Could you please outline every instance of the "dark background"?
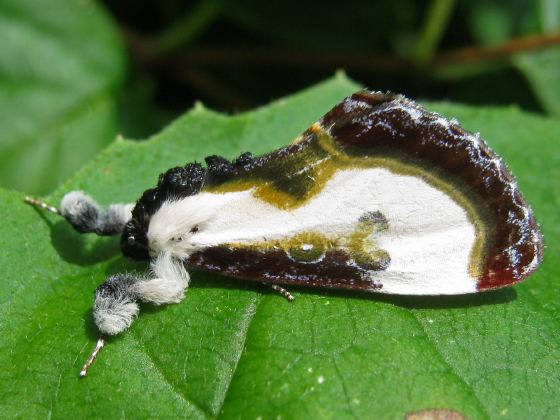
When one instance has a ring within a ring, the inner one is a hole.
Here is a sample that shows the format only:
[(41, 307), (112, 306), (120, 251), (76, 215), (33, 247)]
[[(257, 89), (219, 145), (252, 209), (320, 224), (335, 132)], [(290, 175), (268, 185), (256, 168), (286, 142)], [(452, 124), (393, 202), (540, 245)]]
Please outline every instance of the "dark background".
[(560, 114), (560, 0), (414, 0), (368, 1), (348, 0), (341, 2), (286, 0), (282, 2), (203, 0), (192, 2), (173, 0), (2, 0), (0, 8), (0, 186), (37, 195), (48, 195), (119, 136), (129, 139), (147, 139), (200, 101), (211, 109), (231, 114), (249, 110), (332, 77), (339, 70), (368, 88), (402, 93), (416, 100), (461, 102), (475, 106), (486, 105), (511, 106), (557, 118)]
[(523, 108), (540, 112), (550, 111), (539, 100), (526, 69), (520, 69), (513, 58), (516, 54), (533, 53), (559, 42), (555, 28), (545, 28), (544, 15), (559, 12), (544, 1), (517, 0), (429, 1), (398, 0), (392, 1), (366, 1), (348, 0), (344, 2), (300, 1), (267, 2), (252, 0), (229, 2), (206, 0), (200, 2), (105, 0), (106, 5), (118, 23), (133, 61), (135, 82), (148, 84), (157, 106), (173, 113), (181, 112), (198, 99), (219, 110), (231, 112), (249, 109), (329, 77), (338, 69), (344, 69), (350, 77), (373, 89), (402, 92), (414, 98), (445, 99), (475, 104), (518, 104)]

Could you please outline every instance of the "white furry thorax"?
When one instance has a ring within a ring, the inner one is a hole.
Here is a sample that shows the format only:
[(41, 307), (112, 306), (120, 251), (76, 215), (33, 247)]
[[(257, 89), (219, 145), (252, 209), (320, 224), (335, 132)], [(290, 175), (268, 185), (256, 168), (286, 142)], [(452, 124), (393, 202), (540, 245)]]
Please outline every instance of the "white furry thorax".
[(193, 253), (203, 249), (212, 244), (200, 242), (200, 237), (209, 227), (217, 212), (226, 210), (228, 205), (238, 197), (240, 193), (214, 194), (205, 192), (180, 199), (165, 201), (150, 220), (147, 236), (150, 255), (154, 257), (164, 252), (169, 252), (174, 258), (185, 259)]
[(392, 262), (386, 270), (371, 272), (372, 279), (383, 284), (381, 292), (405, 294), (458, 294), (476, 291), (476, 280), (468, 271), (471, 250), (476, 237), (475, 226), (469, 221), (466, 211), (449, 196), (417, 177), (402, 175), (383, 168), (339, 170), (327, 183), (320, 193), (298, 207), (289, 210), (281, 209), (254, 196), (253, 189), (238, 192), (216, 193), (204, 192), (179, 200), (165, 202), (152, 217), (148, 231), (148, 243), (151, 255), (155, 256), (167, 251), (176, 259), (186, 260), (195, 252), (211, 247), (227, 244), (255, 244), (289, 237), (302, 232), (316, 232), (327, 236), (352, 232), (360, 218), (365, 212), (380, 211), (388, 220), (389, 228), (377, 234), (376, 243), (388, 252)]

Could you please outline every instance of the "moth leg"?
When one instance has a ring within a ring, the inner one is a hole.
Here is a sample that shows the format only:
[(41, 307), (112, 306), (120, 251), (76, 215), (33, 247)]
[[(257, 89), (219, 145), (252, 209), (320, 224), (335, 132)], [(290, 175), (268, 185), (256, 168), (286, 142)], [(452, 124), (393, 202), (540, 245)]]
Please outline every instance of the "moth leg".
[(172, 257), (167, 252), (156, 257), (151, 264), (151, 274), (149, 278), (137, 276), (130, 274), (119, 274), (110, 277), (96, 289), (93, 311), (94, 321), (102, 335), (117, 335), (129, 327), (139, 312), (138, 301), (149, 302), (158, 305), (180, 302), (184, 297), (184, 293), (189, 283), (189, 275), (185, 269), (182, 262)]
[(44, 209), (62, 216), (79, 232), (84, 233), (88, 233), (92, 232), (102, 236), (118, 234), (121, 233), (125, 225), (131, 218), (131, 212), (134, 206), (133, 204), (112, 204), (107, 209), (103, 210), (96, 201), (81, 191), (73, 191), (66, 194), (61, 201), (59, 209), (42, 202), (26, 196), (25, 201), (30, 204)]
[(27, 195), (24, 199), (25, 202), (36, 207), (43, 209), (56, 214), (61, 215), (59, 209), (44, 202), (33, 198)]
[(278, 285), (272, 285), (271, 288), (279, 293), (290, 302), (291, 302), (295, 299), (293, 295), (285, 289)]
[(173, 303), (179, 303), (184, 297), (184, 293), (189, 284), (190, 278), (189, 274), (186, 270), (182, 261), (173, 257), (167, 252), (158, 255), (151, 263), (151, 270), (152, 278), (143, 280), (137, 284), (136, 291), (138, 298), (144, 302), (149, 302), (158, 305)]
[(138, 298), (136, 291), (136, 285), (142, 280), (140, 277), (129, 274), (118, 274), (110, 277), (96, 289), (93, 310), (93, 315), (95, 323), (102, 335), (116, 335), (129, 327), (139, 311)]
[(113, 235), (121, 233), (125, 225), (131, 218), (131, 212), (134, 206), (133, 204), (111, 204), (104, 210), (89, 196), (81, 191), (73, 191), (65, 195), (62, 200), (60, 206), (60, 213), (78, 232), (85, 233), (93, 232), (101, 236)]

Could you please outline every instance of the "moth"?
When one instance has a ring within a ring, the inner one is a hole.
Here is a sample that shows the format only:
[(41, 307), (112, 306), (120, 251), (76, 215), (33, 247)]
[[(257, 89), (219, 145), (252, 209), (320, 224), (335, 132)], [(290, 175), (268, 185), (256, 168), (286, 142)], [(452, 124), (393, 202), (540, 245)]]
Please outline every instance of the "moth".
[[(221, 273), (231, 277), (269, 284), (291, 301), (293, 296), (281, 286), (298, 285), (404, 295), (453, 295), (479, 292), (514, 285), (534, 272), (543, 258), (543, 243), (539, 228), (530, 208), (506, 166), (479, 136), (465, 131), (454, 121), (430, 112), (401, 95), (363, 90), (343, 100), (290, 144), (258, 158), (247, 152), (232, 161), (215, 155), (205, 158), (206, 167), (196, 162), (169, 169), (159, 177), (156, 187), (146, 190), (135, 204), (113, 204), (103, 209), (84, 192), (74, 191), (64, 196), (58, 209), (28, 197), (26, 201), (61, 215), (78, 231), (107, 235), (121, 234), (122, 254), (137, 260), (150, 260), (151, 269), (148, 275), (119, 274), (110, 277), (95, 290), (93, 317), (102, 336), (117, 335), (129, 327), (139, 311), (138, 301), (159, 305), (181, 302), (189, 283), (189, 269)], [(82, 377), (105, 342), (102, 337), (82, 371)]]

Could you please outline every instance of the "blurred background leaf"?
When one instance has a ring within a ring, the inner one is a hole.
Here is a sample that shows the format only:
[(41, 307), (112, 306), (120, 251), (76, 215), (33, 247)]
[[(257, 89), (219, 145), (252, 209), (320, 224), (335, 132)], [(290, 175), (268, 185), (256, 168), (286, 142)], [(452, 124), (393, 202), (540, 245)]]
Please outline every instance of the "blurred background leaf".
[(189, 2), (174, 0), (93, 0), (46, 2), (5, 0), (0, 6), (0, 34), (3, 40), (0, 58), (0, 185), (41, 195), (50, 191), (119, 133), (128, 138), (146, 138), (200, 100), (219, 111), (234, 112), (250, 109), (329, 77), (340, 68), (351, 77), (374, 89), (399, 91), (415, 98), (437, 100), (445, 99), (472, 104), (514, 104), (531, 111), (560, 115), (560, 7), (558, 0), (411, 0), (377, 1), (347, 0), (343, 5), (316, 0), (279, 2), (204, 0)]
[(120, 41), (113, 25), (102, 7), (87, 1), (78, 2), (69, 0), (51, 2), (6, 0), (0, 3), (0, 38), (2, 42), (0, 53), (0, 173), (1, 185), (34, 193), (46, 193), (52, 189), (114, 138), (117, 128), (117, 118), (114, 94), (125, 78), (125, 60)]
[(505, 43), (510, 39), (523, 35), (543, 34), (541, 37), (532, 37), (525, 40), (527, 45), (531, 43), (536, 44), (548, 40), (553, 41), (551, 47), (543, 44), (543, 48), (526, 51), (521, 50), (511, 55), (509, 63), (521, 73), (526, 79), (535, 96), (544, 110), (560, 117), (560, 50), (558, 46), (560, 30), (560, 3), (556, 0), (519, 0), (514, 2), (503, 0), (487, 1), (469, 2), (469, 25), (476, 40), (483, 45), (497, 45)]
[[(170, 0), (161, 2), (141, 1), (104, 1), (117, 18), (137, 67), (155, 81), (156, 100), (159, 105), (168, 108), (183, 109), (195, 100), (200, 99), (221, 110), (234, 111), (250, 108), (309, 85), (330, 75), (338, 69), (343, 69), (352, 77), (375, 89), (392, 89), (414, 97), (445, 99), (476, 104), (518, 104), (527, 109), (543, 112), (556, 112), (550, 104), (558, 96), (558, 86), (547, 84), (555, 78), (553, 55), (557, 54), (560, 36), (556, 22), (559, 17), (555, 1), (450, 0), (371, 2), (348, 0), (343, 5), (316, 0), (303, 2), (291, 0), (271, 4), (250, 0), (230, 2), (203, 0), (193, 4)], [(545, 58), (534, 64), (518, 64), (517, 56), (535, 59), (542, 54)], [(542, 63), (545, 59), (549, 69), (547, 73)]]

